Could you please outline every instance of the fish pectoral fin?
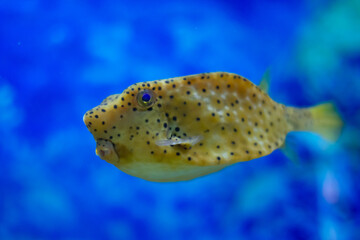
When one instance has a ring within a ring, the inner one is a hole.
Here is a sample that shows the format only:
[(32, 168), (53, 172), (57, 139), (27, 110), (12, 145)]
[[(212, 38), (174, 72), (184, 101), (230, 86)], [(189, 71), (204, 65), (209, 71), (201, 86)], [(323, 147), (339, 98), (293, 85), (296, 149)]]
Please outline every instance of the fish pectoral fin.
[(156, 145), (161, 146), (181, 145), (187, 145), (192, 146), (194, 145), (203, 139), (203, 137), (199, 135), (200, 136), (188, 137), (184, 138), (172, 137), (169, 139), (161, 140), (157, 140), (155, 143)]
[(264, 74), (260, 83), (259, 86), (260, 89), (267, 93), (269, 92), (270, 78), (270, 69), (268, 69)]

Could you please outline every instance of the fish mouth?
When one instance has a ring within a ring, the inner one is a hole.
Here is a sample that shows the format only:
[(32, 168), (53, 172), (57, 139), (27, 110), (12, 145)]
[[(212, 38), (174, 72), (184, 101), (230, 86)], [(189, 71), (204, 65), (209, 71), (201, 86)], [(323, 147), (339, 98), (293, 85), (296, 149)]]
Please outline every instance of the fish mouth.
[(97, 155), (102, 159), (108, 162), (113, 163), (119, 160), (119, 157), (116, 151), (115, 150), (115, 145), (112, 141), (107, 139), (100, 138), (96, 140), (96, 155)]

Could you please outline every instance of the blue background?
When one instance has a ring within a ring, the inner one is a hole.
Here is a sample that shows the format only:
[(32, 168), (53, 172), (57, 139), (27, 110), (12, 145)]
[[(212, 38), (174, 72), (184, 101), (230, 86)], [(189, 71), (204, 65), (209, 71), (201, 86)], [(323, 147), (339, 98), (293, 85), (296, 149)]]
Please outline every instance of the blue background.
[[(360, 2), (355, 0), (253, 1), (188, 0), (178, 1), (88, 1), (70, 0), (54, 1), (40, 0), (0, 1), (0, 239), (261, 239), (360, 239), (360, 184), (359, 147), (360, 124)], [(279, 149), (269, 156), (232, 166), (220, 172), (191, 181), (175, 183), (153, 183), (129, 176), (97, 157), (94, 152), (95, 142), (82, 121), (82, 115), (110, 94), (119, 93), (129, 85), (138, 82), (212, 71), (226, 71), (240, 74), (258, 84), (267, 68), (271, 68), (272, 81), (270, 94), (276, 101), (295, 106), (309, 106), (331, 99), (337, 106), (346, 123), (343, 134), (336, 144), (329, 144), (312, 133), (291, 133), (287, 139), (299, 158), (298, 162), (289, 161)]]

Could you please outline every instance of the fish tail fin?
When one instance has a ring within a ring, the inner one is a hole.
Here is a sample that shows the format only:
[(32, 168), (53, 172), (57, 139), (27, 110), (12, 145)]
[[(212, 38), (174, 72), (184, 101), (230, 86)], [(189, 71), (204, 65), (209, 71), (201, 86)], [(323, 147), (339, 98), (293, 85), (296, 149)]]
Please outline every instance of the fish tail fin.
[(312, 118), (313, 122), (311, 130), (321, 135), (322, 137), (331, 142), (335, 142), (339, 137), (343, 126), (343, 122), (335, 107), (332, 103), (328, 102), (309, 108)]

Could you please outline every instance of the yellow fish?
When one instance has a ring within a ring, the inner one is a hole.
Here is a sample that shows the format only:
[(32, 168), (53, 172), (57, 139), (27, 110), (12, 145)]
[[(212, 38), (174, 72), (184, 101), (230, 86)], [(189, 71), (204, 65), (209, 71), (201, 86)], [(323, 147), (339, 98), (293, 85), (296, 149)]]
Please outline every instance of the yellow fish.
[(309, 108), (301, 108), (287, 107), (272, 100), (265, 91), (245, 78), (236, 74), (221, 72), (214, 72), (140, 83), (129, 86), (123, 93), (109, 96), (98, 106), (86, 112), (83, 119), (88, 129), (92, 134), (97, 144), (96, 153), (101, 159), (113, 164), (121, 170), (131, 175), (151, 181), (168, 182), (188, 180), (218, 171), (225, 167), (238, 162), (247, 161), (267, 155), (283, 145), (287, 134), (291, 131), (313, 131), (319, 133), (327, 138), (335, 139), (339, 133), (342, 123), (332, 105), (328, 103)]

